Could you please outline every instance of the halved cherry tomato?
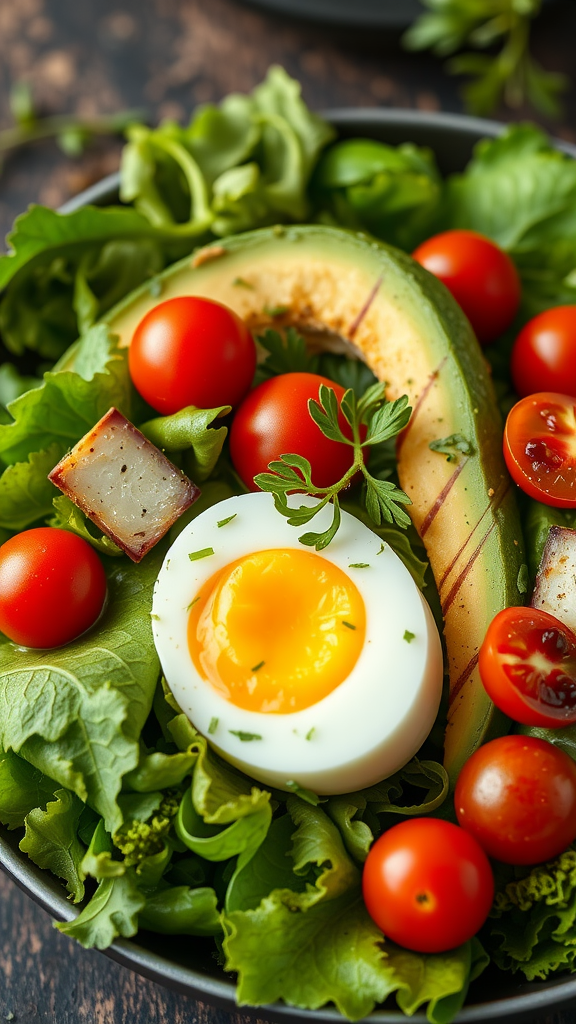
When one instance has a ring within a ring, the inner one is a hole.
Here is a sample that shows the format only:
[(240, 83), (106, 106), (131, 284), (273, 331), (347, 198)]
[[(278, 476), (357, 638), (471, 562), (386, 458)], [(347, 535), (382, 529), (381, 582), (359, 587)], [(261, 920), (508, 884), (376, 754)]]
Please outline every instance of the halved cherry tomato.
[(511, 357), (511, 371), (515, 389), (521, 397), (544, 390), (576, 395), (576, 304), (549, 309), (535, 317), (526, 324), (515, 341)]
[[(340, 480), (353, 463), (353, 448), (343, 443), (327, 438), (310, 416), (307, 403), (311, 399), (318, 401), (319, 387), (323, 384), (333, 389), (339, 402), (345, 389), (321, 375), (302, 372), (291, 372), (274, 377), (259, 385), (247, 396), (235, 414), (230, 433), (230, 451), (234, 467), (248, 488), (258, 490), (253, 477), (267, 470), (269, 463), (280, 458), (282, 454), (298, 454), (310, 461), (313, 483), (318, 487), (328, 487)], [(339, 423), (345, 436), (352, 438), (351, 428), (340, 412)]]
[(181, 296), (158, 304), (146, 314), (136, 329), (129, 350), (129, 371), (136, 389), (154, 409), (163, 415), (172, 414), (189, 405), (206, 408), (238, 404), (251, 386), (256, 363), (256, 351), (253, 339), (245, 324), (231, 309), (213, 300), (196, 296)]
[(524, 398), (513, 407), (507, 418), (504, 434), (504, 456), (511, 476), (524, 492), (539, 501), (551, 506), (570, 508), (576, 507), (576, 397), (552, 392), (541, 392)]
[(498, 708), (515, 721), (528, 725), (555, 728), (576, 723), (576, 635), (553, 616), (541, 610), (521, 607), (510, 607), (500, 612), (491, 622), (479, 653), (479, 670), (486, 691)]
[(461, 307), (468, 318), (480, 343), (486, 344), (496, 339), (512, 322), (520, 305), (521, 289), (518, 273), (510, 257), (497, 245), (486, 237), (476, 232), (467, 230), (452, 230), (434, 236), (423, 243), (414, 251), (413, 258), (444, 283)]
[(105, 600), (107, 584), (102, 563), (93, 548), (84, 540), (71, 532), (54, 528), (44, 527), (21, 532), (4, 543), (0, 549), (0, 630), (13, 641), (21, 645), (34, 648), (50, 648), (66, 644), (87, 630), (99, 616)]
[(576, 837), (576, 764), (563, 750), (544, 740), (530, 736), (510, 735), (494, 740), (480, 747), (468, 760), (461, 771), (455, 790), (455, 807), (460, 825), (473, 835), (489, 856), (511, 864), (535, 864), (557, 857)]
[(494, 885), (491, 867), (483, 850), (470, 834), (452, 823), (432, 818), (412, 818), (394, 826), (383, 834), (370, 849), (363, 871), (363, 896), (369, 914), (387, 937), (408, 949), (430, 953), (442, 952), (460, 945), (475, 934), (487, 918), (493, 899)]

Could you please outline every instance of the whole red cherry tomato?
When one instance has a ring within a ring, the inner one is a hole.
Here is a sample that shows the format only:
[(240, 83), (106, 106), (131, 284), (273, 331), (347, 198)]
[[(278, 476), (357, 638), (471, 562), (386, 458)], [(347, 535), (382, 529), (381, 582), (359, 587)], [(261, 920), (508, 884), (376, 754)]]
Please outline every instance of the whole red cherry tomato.
[(510, 257), (496, 244), (481, 234), (466, 230), (451, 230), (432, 237), (420, 245), (413, 254), (413, 258), (444, 283), (466, 314), (480, 342), (485, 345), (496, 339), (512, 322), (520, 304), (521, 288), (518, 273)]
[(550, 506), (570, 508), (576, 507), (576, 398), (567, 395), (550, 392), (542, 392), (522, 398), (511, 410), (506, 421), (504, 435), (504, 455), (509, 472), (516, 483), (531, 497)]
[(539, 863), (557, 857), (576, 837), (576, 765), (566, 753), (547, 741), (530, 736), (510, 735), (492, 741), (480, 747), (466, 762), (460, 774), (455, 791), (455, 807), (460, 824), (475, 837), (487, 854), (504, 862), (518, 865)]
[(500, 612), (491, 622), (479, 653), (479, 669), (483, 684), (488, 694), (497, 707), (513, 720), (528, 725), (555, 728), (576, 723), (576, 635), (553, 616), (541, 610), (524, 607), (509, 607)]
[[(340, 480), (353, 463), (353, 447), (326, 437), (309, 415), (308, 402), (311, 398), (318, 401), (319, 387), (323, 384), (333, 389), (339, 402), (345, 392), (342, 387), (320, 375), (301, 372), (291, 372), (274, 377), (262, 383), (247, 396), (235, 414), (230, 433), (230, 451), (234, 467), (248, 488), (258, 490), (253, 477), (267, 470), (269, 463), (280, 458), (282, 454), (297, 454), (307, 458), (311, 465), (313, 483), (318, 487), (328, 487)], [(352, 430), (341, 413), (338, 421), (345, 436), (352, 438)]]
[(452, 823), (432, 818), (412, 818), (394, 826), (383, 834), (370, 849), (363, 871), (363, 893), (367, 910), (384, 935), (406, 948), (421, 952), (434, 953), (454, 948), (472, 937), (484, 923), (492, 904), (494, 889), (492, 871), (485, 853), (470, 834)]
[(243, 321), (229, 308), (212, 300), (196, 296), (182, 296), (160, 303), (146, 314), (136, 329), (129, 350), (129, 371), (136, 389), (154, 409), (163, 415), (172, 414), (189, 405), (206, 408), (238, 404), (250, 388), (256, 364), (256, 351), (253, 339)]
[(521, 397), (543, 390), (576, 395), (576, 304), (549, 309), (530, 320), (520, 332), (514, 344), (511, 357), (511, 371), (515, 389)]
[(98, 555), (86, 541), (71, 532), (59, 529), (44, 527), (21, 532), (8, 540), (0, 548), (0, 630), (17, 644), (34, 648), (51, 648), (66, 644), (89, 628), (97, 619), (102, 609), (106, 594), (106, 576)]

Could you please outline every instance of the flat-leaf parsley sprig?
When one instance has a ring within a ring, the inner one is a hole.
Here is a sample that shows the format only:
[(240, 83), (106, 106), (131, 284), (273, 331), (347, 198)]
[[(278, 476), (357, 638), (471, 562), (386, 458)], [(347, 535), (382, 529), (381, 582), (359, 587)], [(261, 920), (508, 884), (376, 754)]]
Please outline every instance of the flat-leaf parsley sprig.
[[(333, 502), (333, 518), (330, 527), (323, 533), (304, 533), (299, 539), (302, 544), (321, 550), (328, 546), (336, 534), (342, 519), (338, 495), (351, 481), (358, 472), (362, 473), (365, 483), (364, 499), (368, 515), (378, 527), (385, 521), (406, 528), (411, 522), (402, 506), (411, 504), (411, 499), (390, 480), (373, 477), (364, 463), (363, 449), (393, 439), (407, 425), (412, 411), (406, 395), (394, 401), (387, 401), (385, 397), (385, 384), (378, 382), (369, 387), (359, 400), (351, 388), (343, 394), (340, 405), (333, 389), (323, 384), (319, 387), (319, 402), (310, 398), (308, 405), (310, 415), (323, 434), (331, 440), (352, 446), (354, 455), (351, 466), (341, 479), (330, 487), (316, 487), (312, 481), (310, 461), (297, 454), (285, 454), (268, 465), (270, 472), (258, 474), (254, 479), (258, 487), (273, 494), (276, 509), (287, 518), (289, 525), (300, 527), (311, 521), (323, 507)], [(287, 495), (296, 491), (320, 498), (320, 502), (312, 507), (305, 505), (293, 507), (288, 504)], [(339, 424), (340, 410), (352, 429), (352, 439), (345, 436)], [(364, 425), (367, 430), (362, 441), (361, 429)]]

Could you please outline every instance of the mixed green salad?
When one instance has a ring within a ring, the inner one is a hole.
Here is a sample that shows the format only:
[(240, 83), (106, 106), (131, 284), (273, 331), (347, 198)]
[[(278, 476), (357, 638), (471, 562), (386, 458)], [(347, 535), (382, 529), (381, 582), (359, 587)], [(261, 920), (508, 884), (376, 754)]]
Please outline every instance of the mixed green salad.
[[(333, 128), (306, 108), (297, 85), (278, 67), (252, 93), (199, 109), (186, 128), (169, 121), (154, 130), (136, 123), (128, 129), (121, 170), (121, 206), (86, 207), (64, 216), (37, 205), (18, 218), (0, 267), (0, 327), (5, 359), (0, 370), (0, 527), (2, 541), (34, 525), (57, 526), (83, 537), (99, 553), (108, 579), (108, 602), (94, 629), (51, 652), (22, 649), (4, 637), (0, 649), (0, 823), (21, 832), (20, 850), (61, 879), (80, 914), (57, 928), (89, 947), (105, 949), (119, 936), (132, 937), (140, 930), (207, 937), (225, 971), (238, 978), (238, 1002), (258, 1005), (278, 1000), (313, 1009), (332, 1001), (350, 1019), (362, 1018), (393, 994), (407, 1015), (426, 1004), (429, 1021), (447, 1024), (459, 1012), (471, 981), (492, 961), (505, 970), (520, 971), (531, 980), (572, 966), (576, 949), (576, 852), (572, 847), (551, 863), (534, 868), (498, 866), (495, 908), (480, 936), (447, 953), (414, 953), (385, 940), (365, 909), (360, 886), (362, 865), (375, 838), (404, 816), (455, 817), (442, 755), (446, 701), (420, 754), (393, 777), (365, 791), (325, 798), (297, 787), (290, 793), (266, 789), (222, 761), (186, 719), (162, 678), (150, 623), (153, 586), (169, 542), (165, 540), (135, 565), (47, 480), (48, 471), (114, 405), (139, 427), (154, 422), (152, 440), (200, 485), (203, 494), (172, 530), (170, 540), (200, 511), (245, 489), (232, 465), (220, 408), (158, 418), (132, 386), (126, 349), (120, 348), (100, 318), (139, 285), (158, 295), (160, 271), (200, 246), (252, 228), (306, 222), (352, 228), (410, 252), (432, 234), (452, 228), (469, 228), (493, 239), (513, 258), (523, 285), (520, 311), (512, 328), (486, 351), (503, 413), (515, 402), (509, 369), (511, 345), (522, 323), (548, 307), (576, 303), (576, 161), (557, 151), (538, 127), (513, 125), (498, 139), (481, 142), (465, 172), (443, 179), (432, 152), (407, 143), (396, 148), (365, 139), (337, 141)], [(385, 521), (373, 529), (402, 557), (441, 622), (438, 595), (417, 530)], [(280, 326), (259, 337), (266, 358), (257, 370), (257, 381), (311, 366), (298, 332)], [(525, 498), (522, 507), (529, 566), (519, 590), (528, 591), (551, 524), (572, 525), (571, 514)], [(361, 397), (376, 380), (365, 365), (334, 353), (317, 356), (313, 369)], [(386, 442), (376, 446), (369, 466), (373, 479), (395, 480), (394, 446)], [(346, 493), (345, 508), (363, 518), (359, 487)], [(569, 726), (558, 742), (576, 757), (576, 727)], [(463, 450), (456, 435), (438, 453), (449, 459)], [(72, 369), (64, 353), (75, 342)]]

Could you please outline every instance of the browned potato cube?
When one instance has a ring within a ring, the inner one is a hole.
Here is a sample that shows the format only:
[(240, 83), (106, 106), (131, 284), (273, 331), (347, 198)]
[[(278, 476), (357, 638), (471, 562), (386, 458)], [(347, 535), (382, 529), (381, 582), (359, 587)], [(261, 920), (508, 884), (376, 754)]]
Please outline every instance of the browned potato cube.
[(134, 561), (138, 562), (159, 541), (178, 518), (199, 497), (200, 489), (191, 481), (117, 409), (112, 408), (75, 446), (49, 474), (49, 479), (66, 495), (109, 537)]

